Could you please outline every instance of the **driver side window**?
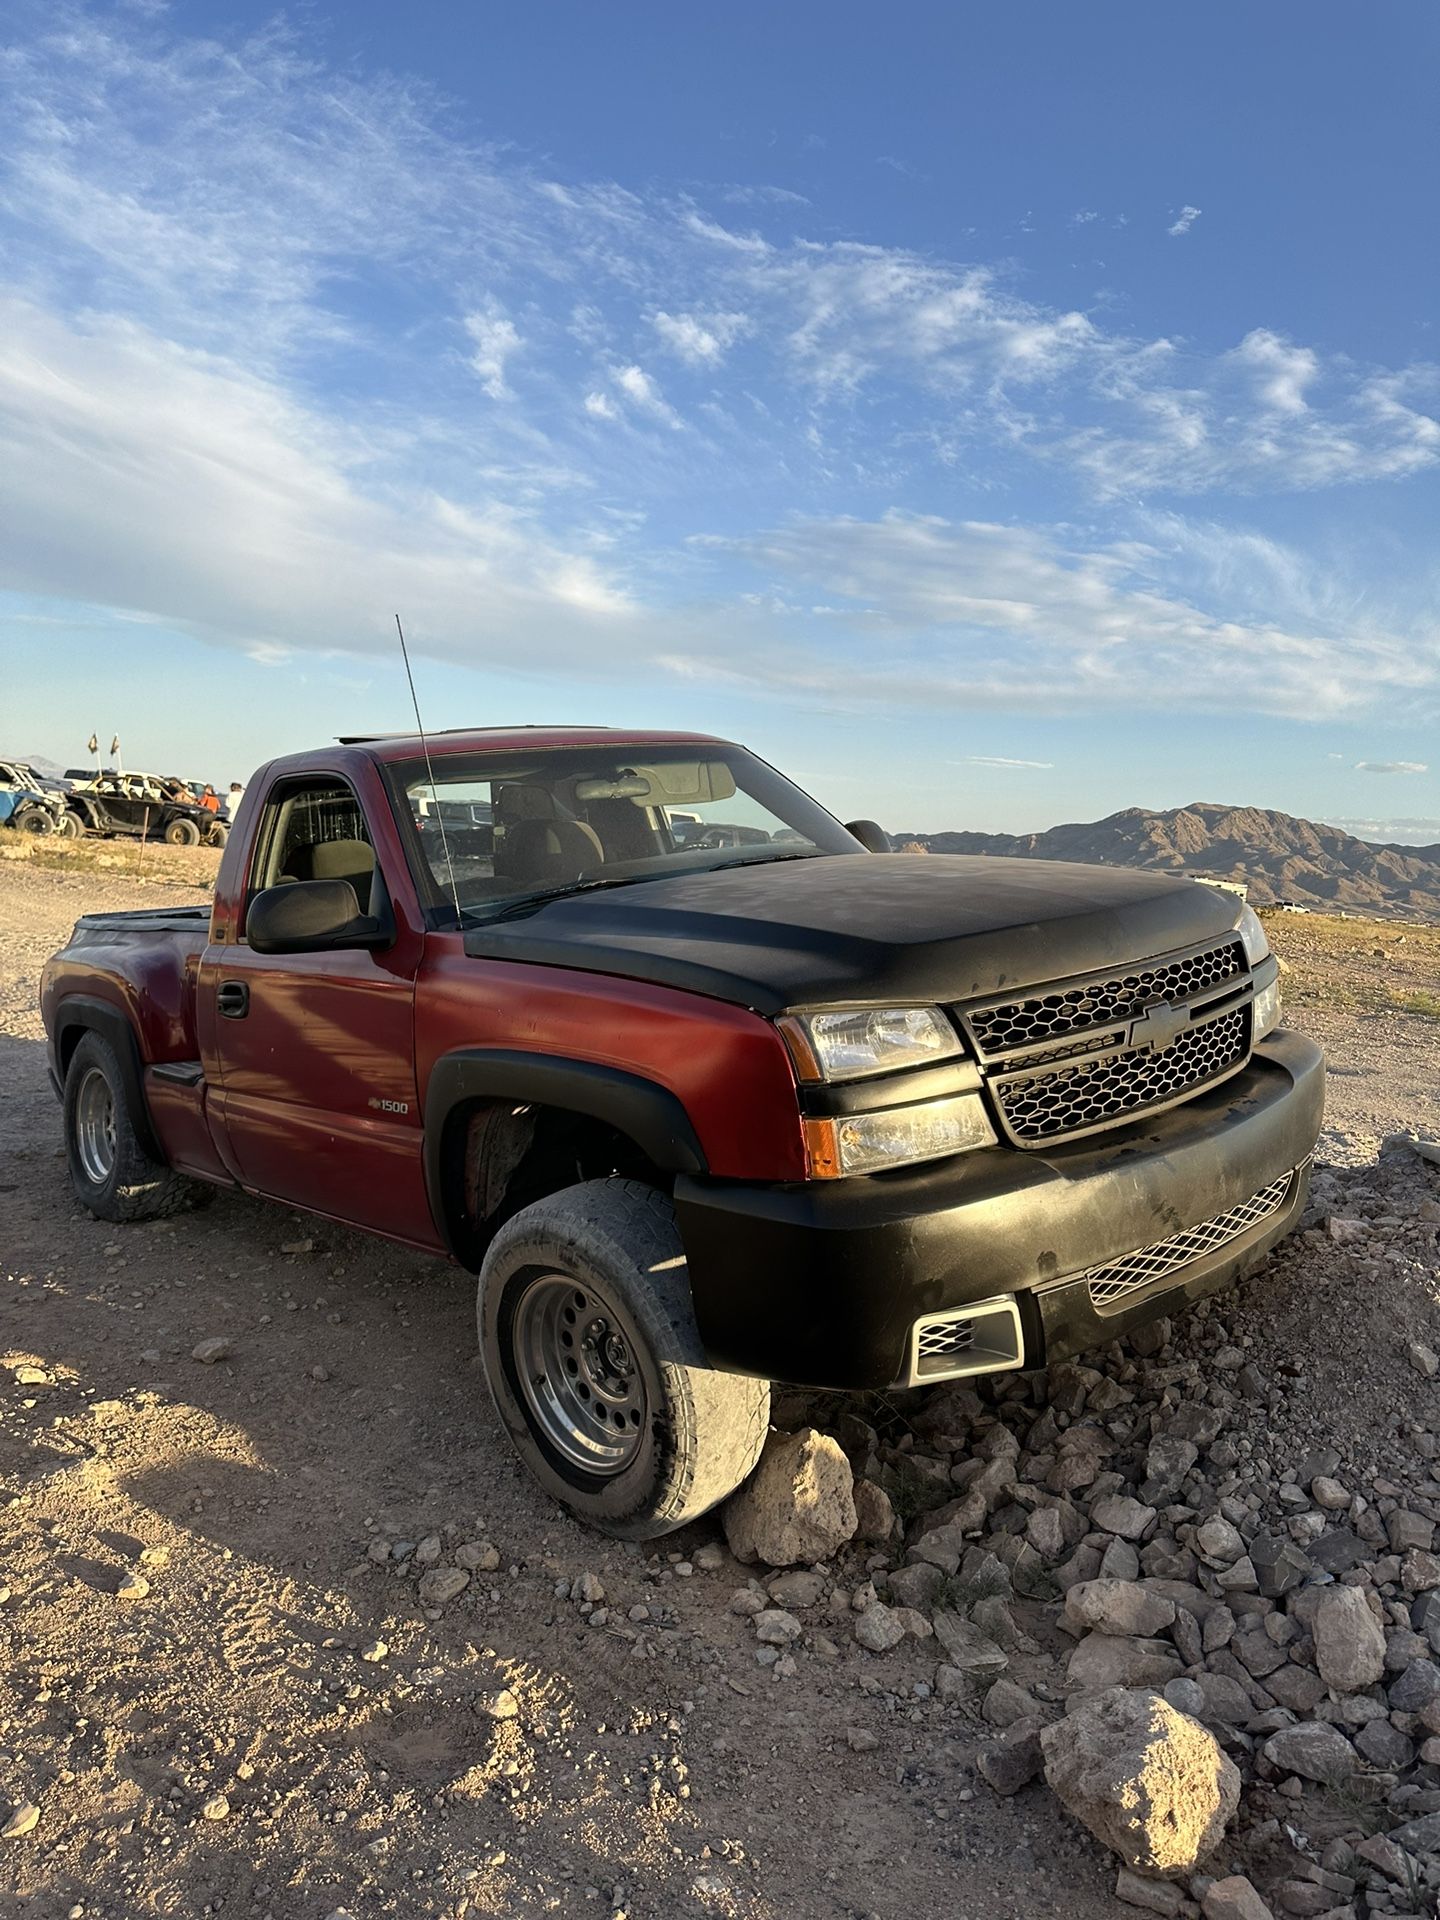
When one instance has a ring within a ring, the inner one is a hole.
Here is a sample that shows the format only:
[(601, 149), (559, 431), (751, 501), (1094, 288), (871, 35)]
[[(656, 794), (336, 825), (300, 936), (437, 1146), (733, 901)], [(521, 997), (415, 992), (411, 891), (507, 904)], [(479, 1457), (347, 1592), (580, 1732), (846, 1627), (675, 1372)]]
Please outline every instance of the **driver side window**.
[(269, 796), (256, 843), (259, 849), (252, 879), (250, 898), (272, 887), (314, 880), (344, 880), (353, 885), (360, 913), (369, 911), (376, 866), (373, 844), (359, 800), (348, 784), (332, 776), (323, 780), (286, 785)]

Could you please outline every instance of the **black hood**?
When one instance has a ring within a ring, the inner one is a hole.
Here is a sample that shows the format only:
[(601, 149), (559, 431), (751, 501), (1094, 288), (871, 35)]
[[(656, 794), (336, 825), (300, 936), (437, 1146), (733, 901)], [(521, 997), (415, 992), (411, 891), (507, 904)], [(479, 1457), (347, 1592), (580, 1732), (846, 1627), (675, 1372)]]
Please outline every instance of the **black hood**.
[(613, 974), (707, 995), (773, 1015), (789, 1007), (963, 1002), (1111, 966), (1123, 966), (1223, 935), (1238, 923), (1241, 901), (1183, 878), (1148, 871), (979, 856), (836, 855), (687, 874), (552, 900), (523, 917), (467, 931), (464, 947), (471, 956)]

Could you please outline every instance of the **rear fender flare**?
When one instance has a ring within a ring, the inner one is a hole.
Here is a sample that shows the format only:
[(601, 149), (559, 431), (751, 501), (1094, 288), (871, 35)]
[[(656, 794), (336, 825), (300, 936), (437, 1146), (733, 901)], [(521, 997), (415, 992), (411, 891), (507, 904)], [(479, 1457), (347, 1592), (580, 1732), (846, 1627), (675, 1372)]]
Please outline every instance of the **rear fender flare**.
[(455, 1189), (446, 1149), (453, 1136), (450, 1119), (459, 1109), (477, 1100), (505, 1100), (580, 1114), (607, 1124), (634, 1141), (656, 1167), (673, 1174), (702, 1173), (708, 1169), (702, 1147), (680, 1098), (658, 1083), (615, 1067), (523, 1050), (461, 1049), (441, 1057), (432, 1069), (426, 1093), (424, 1120), (424, 1171), (431, 1213), (449, 1251), (465, 1264), (472, 1264), (475, 1251), (463, 1230), (458, 1210), (449, 1203)]
[(165, 1163), (166, 1156), (153, 1129), (144, 1089), (143, 1066), (137, 1038), (128, 1017), (111, 1003), (85, 996), (66, 996), (57, 1011), (55, 1030), (55, 1063), (63, 1078), (71, 1055), (83, 1031), (95, 1031), (109, 1042), (119, 1062), (129, 1114), (142, 1144), (150, 1158)]

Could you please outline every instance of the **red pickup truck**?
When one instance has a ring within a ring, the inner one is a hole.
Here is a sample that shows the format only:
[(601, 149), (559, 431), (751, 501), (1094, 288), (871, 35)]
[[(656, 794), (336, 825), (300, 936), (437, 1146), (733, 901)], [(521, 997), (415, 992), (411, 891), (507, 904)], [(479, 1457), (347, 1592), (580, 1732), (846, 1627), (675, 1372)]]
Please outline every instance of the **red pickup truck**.
[(1044, 1364), (1103, 1343), (1246, 1272), (1298, 1219), (1323, 1106), (1319, 1049), (1281, 1026), (1277, 968), (1256, 915), (1235, 897), (1172, 875), (1021, 860), (890, 854), (873, 823), (842, 823), (740, 746), (685, 734), (520, 728), (414, 738), (363, 738), (272, 762), (250, 781), (210, 907), (86, 916), (44, 972), (43, 1008), (75, 1192), (104, 1220), (153, 1219), (230, 1185), (451, 1257), (478, 1274), (478, 1332), (495, 1405), (519, 1452), (543, 1485), (590, 1522), (623, 1537), (652, 1538), (704, 1512), (748, 1474), (765, 1436), (771, 1380), (842, 1389), (893, 1389)]

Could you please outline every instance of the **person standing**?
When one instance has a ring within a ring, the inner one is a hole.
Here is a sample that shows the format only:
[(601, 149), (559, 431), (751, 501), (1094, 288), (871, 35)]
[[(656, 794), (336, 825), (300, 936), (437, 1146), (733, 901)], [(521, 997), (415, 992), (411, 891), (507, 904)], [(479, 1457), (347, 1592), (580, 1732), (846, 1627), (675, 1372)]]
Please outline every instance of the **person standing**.
[(242, 783), (231, 781), (225, 805), (224, 812), (227, 823), (234, 823), (245, 789)]
[(199, 804), (208, 811), (218, 814), (220, 809), (220, 801), (213, 786), (207, 782), (200, 797)]

